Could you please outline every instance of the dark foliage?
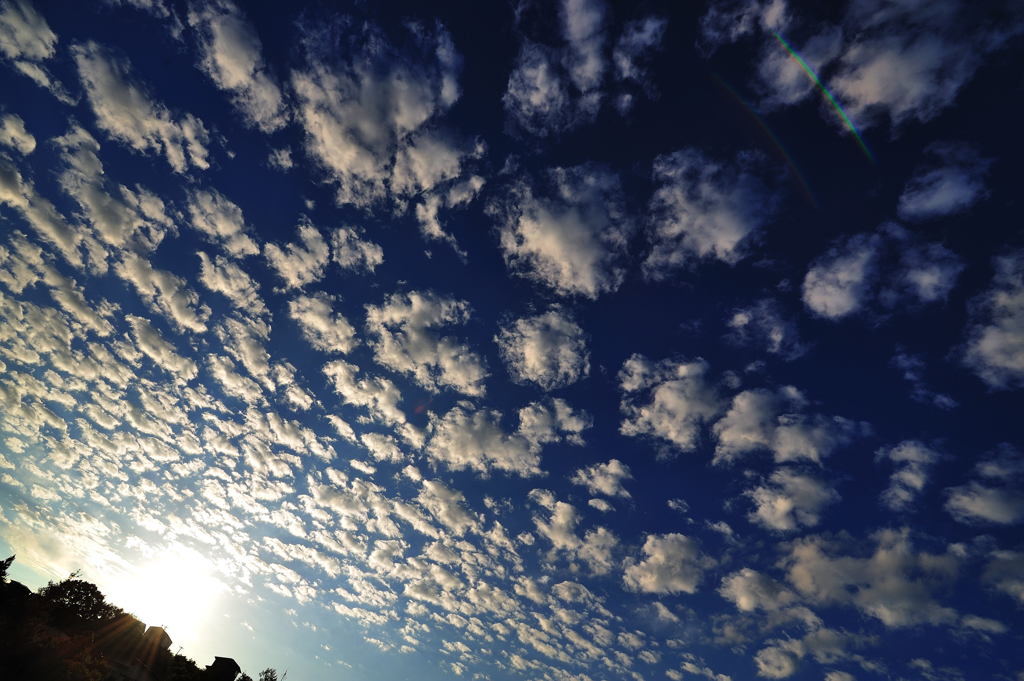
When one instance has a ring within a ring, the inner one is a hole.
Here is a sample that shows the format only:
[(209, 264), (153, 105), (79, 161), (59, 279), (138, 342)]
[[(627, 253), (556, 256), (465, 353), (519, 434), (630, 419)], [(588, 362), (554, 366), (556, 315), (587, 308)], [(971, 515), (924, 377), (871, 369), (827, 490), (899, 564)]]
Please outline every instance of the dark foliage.
[(73, 573), (70, 577), (57, 583), (51, 582), (39, 591), (39, 595), (46, 605), (52, 616), (56, 625), (64, 628), (73, 627), (78, 628), (108, 621), (124, 614), (121, 609), (107, 602), (101, 591), (93, 584), (78, 578), (78, 573)]

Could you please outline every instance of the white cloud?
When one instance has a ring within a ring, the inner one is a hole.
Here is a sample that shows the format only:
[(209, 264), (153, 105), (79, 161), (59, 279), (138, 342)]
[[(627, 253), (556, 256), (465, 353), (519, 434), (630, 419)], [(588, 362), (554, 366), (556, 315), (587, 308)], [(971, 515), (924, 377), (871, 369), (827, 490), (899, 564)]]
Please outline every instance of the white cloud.
[(67, 134), (53, 140), (67, 166), (60, 172), (60, 183), (65, 192), (74, 198), (82, 210), (82, 215), (91, 225), (102, 241), (117, 248), (126, 248), (147, 252), (155, 250), (167, 235), (177, 232), (174, 220), (170, 217), (163, 200), (151, 192), (138, 186), (133, 190), (125, 186), (106, 186), (112, 184), (99, 157), (100, 146), (93, 136), (75, 124)]
[(29, 154), (36, 148), (36, 141), (33, 135), (27, 131), (23, 119), (16, 115), (8, 113), (0, 117), (0, 144), (11, 148), (23, 155)]
[(756, 30), (769, 31), (782, 29), (789, 19), (786, 2), (782, 0), (741, 0), (737, 1), (717, 3), (710, 6), (707, 13), (700, 20), (701, 38), (699, 45), (705, 51), (710, 53), (722, 45), (736, 41), (750, 34)]
[[(416, 204), (415, 211), (422, 235), (431, 240), (438, 240), (448, 243), (462, 260), (467, 260), (467, 254), (460, 248), (452, 235), (445, 231), (439, 216), (440, 209), (444, 208), (448, 210), (464, 206), (476, 198), (486, 181), (479, 175), (473, 174), (454, 183), (449, 182), (446, 190), (439, 188), (424, 195), (422, 201)], [(483, 155), (483, 145), (479, 142), (474, 156)]]
[(796, 323), (784, 316), (777, 301), (767, 297), (747, 307), (735, 309), (726, 322), (732, 331), (727, 338), (741, 344), (754, 346), (771, 354), (777, 355), (786, 360), (794, 360), (805, 354), (808, 348), (801, 338)]
[(984, 583), (1010, 596), (1020, 604), (1024, 606), (1024, 553), (1009, 551), (994, 551), (986, 565), (982, 577)]
[(603, 0), (563, 0), (560, 8), (563, 34), (568, 44), (568, 49), (565, 60), (569, 75), (575, 86), (584, 94), (600, 85), (607, 67), (606, 60), (602, 53), (606, 38), (603, 32), (607, 9)]
[(9, 0), (0, 5), (0, 52), (9, 59), (18, 59), (23, 58), (35, 61), (47, 60), (54, 55), (58, 39), (45, 20), (28, 0)]
[(139, 152), (153, 152), (164, 155), (175, 172), (183, 173), (191, 166), (202, 170), (209, 167), (207, 144), (209, 136), (207, 130), (200, 120), (190, 114), (175, 116), (163, 104), (153, 101), (145, 88), (133, 79), (128, 61), (111, 54), (108, 50), (91, 41), (83, 44), (76, 44), (71, 49), (81, 79), (99, 127), (116, 140)]
[(875, 1), (852, 4), (845, 22), (850, 41), (846, 44), (831, 83), (834, 90), (852, 118), (863, 126), (877, 121), (883, 112), (895, 127), (910, 120), (927, 121), (952, 104), (961, 88), (971, 79), (986, 55), (1000, 48), (1010, 38), (1024, 28), (1020, 20), (994, 23), (954, 4), (937, 6), (934, 11), (922, 12), (912, 5), (893, 5)]
[(7, 245), (0, 247), (0, 280), (12, 293), (19, 294), (27, 288), (40, 280), (40, 270), (44, 263), (43, 250), (28, 240), (27, 236), (19, 230), (14, 230), (9, 238)]
[(557, 50), (529, 41), (524, 41), (509, 79), (506, 92), (503, 99), (506, 110), (522, 128), (533, 134), (544, 136), (565, 130), (581, 119), (591, 118), (585, 109), (579, 112), (574, 111), (567, 83), (558, 59)]
[(615, 103), (620, 112), (626, 112), (631, 107), (635, 91), (651, 89), (646, 77), (646, 65), (651, 53), (661, 44), (666, 21), (654, 16), (628, 22), (617, 39), (609, 32), (608, 8), (604, 0), (563, 0), (559, 6), (560, 41), (557, 46), (545, 43), (552, 37), (549, 30), (543, 32), (545, 42), (538, 42), (524, 37), (503, 98), (506, 112), (521, 129), (538, 136), (556, 135), (594, 120), (607, 96), (616, 94)]
[(333, 312), (333, 306), (338, 300), (334, 297), (321, 292), (306, 296), (300, 296), (290, 301), (288, 305), (289, 314), (299, 325), (303, 336), (315, 349), (328, 353), (349, 353), (358, 343), (355, 328), (339, 313)]
[(192, 6), (188, 16), (190, 24), (196, 29), (201, 57), (201, 67), (219, 88), (231, 93), (233, 105), (242, 112), (248, 122), (265, 132), (271, 132), (284, 126), (287, 120), (286, 108), (280, 88), (269, 72), (261, 53), (262, 45), (254, 28), (230, 0), (219, 0), (200, 7)]
[(863, 233), (841, 238), (810, 266), (803, 283), (803, 302), (817, 315), (834, 320), (868, 309), (874, 300), (890, 308), (939, 302), (947, 298), (964, 266), (958, 257), (941, 244), (922, 240), (907, 230), (894, 223), (885, 223), (873, 233)]
[(593, 425), (591, 416), (586, 412), (574, 410), (566, 401), (560, 398), (548, 398), (541, 402), (533, 402), (519, 410), (519, 433), (530, 442), (538, 445), (562, 441), (562, 440), (581, 447), (584, 443), (582, 433)]
[(308, 219), (303, 218), (297, 226), (299, 242), (287, 243), (282, 247), (272, 243), (265, 244), (263, 248), (264, 256), (276, 275), (282, 279), (285, 289), (300, 288), (320, 280), (324, 275), (330, 254), (329, 248), (319, 230)]
[(984, 639), (988, 640), (988, 634), (1003, 634), (1007, 633), (1008, 629), (1002, 622), (989, 618), (981, 617), (973, 615), (966, 615), (961, 618), (960, 624), (962, 629), (971, 631), (977, 634)]
[(432, 189), (441, 183), (456, 179), (461, 174), (464, 151), (450, 140), (435, 132), (422, 132), (409, 138), (408, 144), (399, 151), (392, 172), (391, 188), (394, 192), (404, 195), (415, 194)]
[(917, 169), (907, 184), (899, 198), (898, 213), (902, 219), (918, 221), (932, 219), (964, 211), (987, 194), (984, 179), (991, 162), (983, 158), (972, 148), (964, 144), (948, 143), (940, 143), (929, 146), (929, 164)]
[(499, 219), (500, 243), (506, 264), (513, 273), (543, 284), (562, 295), (580, 295), (592, 299), (618, 288), (625, 275), (623, 263), (627, 242), (632, 226), (625, 212), (619, 178), (609, 170), (594, 164), (569, 168), (557, 168), (548, 172), (549, 190), (539, 192), (521, 181), (513, 185), (505, 199), (491, 205), (491, 212)]
[(21, 214), (27, 223), (46, 241), (54, 245), (64, 258), (73, 265), (80, 267), (83, 263), (79, 247), (83, 238), (79, 231), (70, 227), (51, 202), (39, 195), (32, 183), (25, 180), (15, 166), (5, 157), (0, 154), (0, 204), (6, 204)]
[(439, 522), (446, 527), (456, 536), (461, 536), (468, 530), (479, 532), (480, 528), (478, 522), (465, 507), (465, 496), (460, 492), (449, 488), (440, 482), (431, 480), (423, 480), (420, 492), (416, 500)]
[(239, 257), (258, 254), (259, 248), (255, 241), (247, 234), (247, 229), (241, 209), (216, 189), (194, 191), (190, 196), (188, 208), (192, 226), (212, 241), (221, 245), (228, 254), (234, 257)]
[(406, 423), (406, 416), (398, 406), (402, 398), (399, 390), (395, 384), (386, 378), (374, 376), (360, 376), (360, 371), (357, 366), (341, 360), (336, 360), (323, 365), (323, 372), (331, 381), (335, 391), (344, 398), (347, 403), (368, 409), (375, 419), (392, 426), (401, 426)]
[[(715, 672), (712, 668), (706, 665), (703, 660), (691, 653), (683, 653), (684, 659), (680, 665), (681, 669), (689, 674), (706, 677), (710, 681), (732, 681), (731, 677), (725, 674)], [(680, 673), (675, 670), (667, 670), (666, 675), (675, 681), (682, 681), (683, 677)], [(672, 674), (677, 674), (678, 678)]]
[(695, 593), (702, 579), (704, 571), (714, 565), (715, 561), (702, 553), (694, 540), (684, 535), (676, 533), (648, 535), (642, 548), (644, 559), (638, 562), (632, 559), (627, 560), (622, 580), (629, 590), (647, 593), (668, 594), (681, 593)]
[(236, 262), (219, 255), (212, 259), (202, 251), (196, 253), (200, 260), (200, 271), (199, 278), (205, 287), (226, 297), (234, 307), (244, 310), (254, 317), (262, 317), (269, 314), (260, 292), (259, 284)]
[(575, 383), (589, 373), (589, 356), (583, 330), (574, 319), (560, 308), (556, 307), (540, 315), (516, 319), (503, 326), (495, 338), (500, 353), (513, 380), (518, 383), (533, 383), (548, 391)]
[(646, 78), (644, 62), (648, 59), (650, 53), (660, 45), (666, 29), (667, 21), (654, 16), (628, 22), (615, 45), (613, 60), (617, 77), (623, 80), (630, 80), (642, 84)]
[[(896, 129), (911, 121), (926, 122), (953, 103), (962, 87), (970, 81), (988, 54), (1001, 48), (1024, 28), (1024, 22), (1017, 20), (1011, 2), (985, 13), (975, 13), (969, 3), (936, 3), (924, 10), (916, 3), (892, 3), (880, 0), (851, 3), (838, 25), (818, 24), (806, 42), (795, 41), (795, 48), (826, 81), (850, 117), (861, 129), (887, 120)], [(762, 44), (758, 83), (769, 104), (792, 105), (818, 93), (798, 67), (772, 35), (777, 30), (792, 40), (793, 34), (806, 34), (808, 26), (795, 18), (782, 0), (764, 2), (734, 2), (713, 6), (701, 22), (703, 46), (709, 51), (721, 45), (755, 33)], [(990, 21), (1002, 11), (1009, 18), (1005, 21)]]
[(799, 390), (792, 386), (783, 386), (777, 390), (757, 389), (742, 391), (733, 398), (731, 406), (725, 416), (714, 425), (714, 433), (717, 440), (714, 463), (730, 463), (744, 454), (760, 450), (770, 450), (776, 462), (787, 462), (805, 459), (819, 464), (837, 448), (848, 443), (868, 429), (867, 425), (836, 416), (829, 417), (819, 414), (806, 414), (807, 400)]
[[(807, 75), (802, 66), (786, 50), (782, 49), (777, 41), (773, 39), (765, 42), (759, 55), (758, 76), (761, 87), (761, 105), (767, 109), (775, 109), (795, 104), (814, 94), (817, 86)], [(843, 31), (837, 27), (822, 27), (819, 32), (809, 37), (800, 49), (800, 53), (805, 63), (818, 72), (838, 55), (842, 47)], [(784, 2), (777, 2), (775, 6), (783, 6)]]
[(799, 659), (797, 655), (781, 647), (775, 646), (770, 646), (758, 651), (754, 659), (758, 671), (758, 675), (767, 678), (777, 679), (786, 678), (792, 675), (797, 671), (799, 664)]
[(325, 419), (331, 426), (338, 435), (347, 441), (354, 443), (360, 440), (356, 435), (350, 424), (335, 414), (326, 414)]
[(648, 435), (665, 441), (677, 451), (694, 451), (699, 441), (701, 427), (720, 413), (721, 403), (716, 390), (707, 380), (708, 364), (699, 358), (690, 362), (666, 359), (656, 363), (639, 354), (634, 354), (624, 364), (618, 375), (622, 395), (621, 409), (625, 417), (620, 426), (620, 432), (626, 435), (637, 436)]
[(51, 76), (49, 72), (39, 63), (22, 60), (13, 62), (14, 68), (19, 72), (29, 78), (39, 86), (47, 90), (57, 99), (64, 104), (72, 106), (77, 104), (77, 100), (68, 95), (63, 86)]
[(148, 260), (134, 253), (124, 252), (120, 260), (114, 266), (115, 273), (134, 287), (139, 295), (151, 309), (163, 315), (180, 330), (185, 329), (196, 332), (204, 332), (211, 312), (208, 306), (200, 304), (198, 295), (186, 284), (185, 280), (166, 270), (154, 268)]
[(625, 481), (633, 479), (629, 467), (617, 459), (612, 459), (605, 463), (599, 463), (576, 470), (571, 479), (572, 483), (584, 486), (593, 494), (601, 494), (606, 496), (630, 498), (630, 494), (623, 485)]
[(454, 407), (442, 417), (434, 417), (431, 426), (432, 433), (426, 452), (434, 459), (456, 470), (469, 468), (485, 474), (493, 469), (515, 473), (522, 476), (538, 474), (540, 460), (535, 447), (528, 441), (520, 436), (506, 433), (501, 426), (501, 413), (493, 410), (473, 409), (469, 404), (462, 404)]
[[(396, 440), (392, 436), (381, 433), (363, 433), (358, 440), (364, 446), (377, 461), (387, 461), (393, 463), (400, 463), (406, 459)], [(332, 423), (343, 437), (354, 439), (354, 434), (346, 424), (335, 418)]]
[(592, 574), (607, 574), (614, 566), (613, 555), (619, 543), (618, 538), (605, 527), (597, 527), (588, 531), (582, 539), (576, 533), (580, 518), (576, 508), (570, 504), (557, 500), (549, 490), (535, 489), (529, 493), (530, 500), (546, 509), (549, 513), (547, 519), (535, 513), (533, 519), (538, 534), (550, 542), (552, 548), (548, 555), (549, 560), (559, 553), (565, 553), (571, 559), (579, 559), (586, 563)]
[(776, 202), (772, 193), (761, 178), (756, 154), (742, 154), (732, 163), (713, 162), (695, 149), (684, 149), (673, 153), (660, 156), (654, 161), (653, 176), (658, 186), (650, 202), (651, 226), (651, 251), (643, 263), (645, 275), (655, 279), (664, 279), (680, 268), (703, 258), (712, 258), (733, 264), (745, 257), (762, 227), (772, 219)]
[(1017, 252), (995, 259), (995, 273), (990, 288), (972, 302), (972, 321), (967, 331), (968, 337), (964, 354), (964, 363), (993, 389), (1010, 389), (1024, 384), (1024, 252)]
[(804, 303), (816, 314), (831, 319), (838, 319), (857, 312), (865, 303), (875, 276), (880, 239), (875, 235), (859, 234), (841, 240), (813, 263), (806, 275), (802, 286)]
[(198, 375), (198, 368), (192, 360), (177, 353), (173, 344), (165, 340), (151, 325), (146, 319), (133, 315), (127, 315), (125, 318), (131, 328), (137, 347), (158, 366), (179, 379), (188, 382)]
[(1024, 456), (1012, 445), (1008, 443), (999, 444), (992, 454), (976, 464), (975, 471), (978, 475), (990, 480), (1013, 480), (1024, 476)]
[(880, 621), (888, 627), (906, 627), (921, 624), (940, 624), (954, 622), (957, 615), (952, 608), (941, 605), (933, 597), (932, 592), (951, 581), (958, 571), (959, 561), (953, 553), (936, 554), (914, 551), (908, 531), (880, 530), (873, 535), (874, 546), (868, 556), (844, 555), (833, 557), (829, 554), (843, 548), (839, 542), (831, 543), (817, 537), (796, 540), (784, 562), (790, 584), (808, 601), (816, 605), (847, 604)]
[(394, 293), (380, 306), (367, 305), (367, 330), (374, 339), (371, 343), (377, 363), (394, 370), (412, 375), (419, 384), (435, 392), (447, 386), (472, 396), (482, 396), (485, 392), (484, 380), (487, 375), (483, 360), (466, 345), (450, 337), (441, 335), (436, 329), (468, 322), (471, 311), (467, 302), (429, 292)]
[[(824, 627), (814, 614), (805, 608), (794, 608), (791, 614), (798, 614), (802, 611), (808, 618), (803, 622), (809, 631), (801, 638), (793, 638), (789, 636), (767, 640), (768, 646), (758, 653), (757, 660), (764, 652), (766, 661), (774, 659), (780, 663), (779, 671), (788, 675), (799, 666), (799, 661), (809, 657), (820, 664), (831, 665), (844, 660), (856, 661), (865, 669), (874, 672), (882, 669), (879, 665), (861, 655), (848, 650), (851, 647), (862, 647), (871, 639), (862, 636)], [(838, 679), (842, 679), (849, 675), (839, 673)], [(833, 677), (829, 675), (826, 679)]]
[(911, 398), (918, 402), (929, 403), (941, 409), (948, 410), (958, 407), (958, 402), (947, 394), (937, 392), (928, 387), (923, 375), (926, 367), (925, 361), (921, 356), (902, 351), (898, 351), (891, 359), (890, 365), (900, 371), (903, 377), (911, 385)]
[(966, 523), (988, 523), (1008, 525), (1020, 523), (1024, 518), (1024, 495), (1017, 486), (993, 486), (984, 484), (978, 481), (971, 481), (965, 485), (950, 488), (945, 507), (957, 520)]
[(841, 671), (831, 671), (826, 674), (824, 681), (856, 681), (856, 678), (852, 674)]
[(796, 472), (790, 469), (779, 469), (772, 474), (767, 482), (749, 490), (745, 493), (756, 506), (748, 517), (753, 522), (769, 529), (779, 531), (792, 531), (800, 528), (817, 526), (823, 508), (839, 500), (839, 494), (819, 480)]
[(618, 564), (614, 554), (619, 545), (619, 540), (617, 536), (605, 527), (599, 526), (586, 532), (582, 542), (577, 551), (577, 556), (586, 563), (591, 573), (595, 575), (602, 575), (610, 573)]
[(208, 360), (209, 372), (221, 386), (226, 394), (239, 399), (249, 404), (264, 404), (266, 400), (260, 385), (253, 380), (237, 372), (233, 361), (229, 358), (217, 355), (209, 355)]
[(567, 581), (556, 583), (552, 588), (553, 593), (561, 600), (572, 603), (590, 603), (595, 601), (596, 597), (587, 587), (577, 582)]
[(520, 410), (518, 431), (509, 433), (501, 427), (502, 414), (494, 409), (477, 408), (467, 402), (460, 402), (441, 417), (432, 416), (430, 428), (431, 434), (426, 450), (430, 457), (454, 470), (470, 469), (486, 476), (493, 470), (508, 472), (524, 477), (540, 474), (540, 452), (542, 445), (564, 441), (578, 445), (583, 443), (580, 433), (590, 425), (589, 417), (571, 410), (563, 400), (552, 400), (549, 405), (534, 403)]
[(266, 319), (254, 319), (241, 315), (233, 315), (224, 319), (215, 330), (224, 350), (245, 367), (246, 371), (256, 379), (268, 390), (274, 390), (278, 385), (278, 379), (271, 364), (271, 359), (265, 345), (270, 333), (270, 328)]
[[(63, 220), (7, 160), (0, 163), (0, 205), (13, 225), (0, 254), (0, 406), (0, 446), (11, 450), (1, 482), (42, 498), (57, 515), (38, 526), (64, 529), (60, 514), (87, 502), (95, 555), (118, 541), (117, 528), (147, 557), (156, 536), (209, 548), (235, 591), (307, 601), (319, 594), (396, 652), (435, 647), (471, 674), (488, 675), (485, 650), (498, 650), (497, 669), (552, 679), (584, 674), (631, 680), (656, 676), (726, 680), (686, 648), (694, 626), (740, 653), (735, 670), (824, 678), (883, 673), (877, 650), (846, 652), (843, 646), (873, 648), (890, 627), (938, 624), (957, 641), (979, 642), (1013, 623), (997, 611), (1024, 603), (1023, 557), (986, 539), (935, 549), (932, 535), (911, 547), (908, 534), (857, 541), (844, 531), (840, 513), (823, 520), (837, 488), (848, 497), (872, 461), (854, 456), (827, 470), (735, 468), (724, 512), (731, 524), (755, 508), (747, 533), (701, 516), (700, 494), (665, 480), (667, 494), (647, 499), (649, 472), (613, 447), (600, 456), (579, 446), (595, 419), (537, 388), (556, 390), (587, 375), (598, 344), (551, 294), (535, 308), (485, 314), (490, 330), (448, 289), (417, 313), (408, 296), (380, 286), (403, 258), (383, 266), (378, 232), (333, 224), (319, 238), (279, 235), (265, 258), (235, 259), (220, 245), (246, 229), (240, 211), (218, 203), (208, 182), (191, 178), (167, 205), (108, 168), (89, 163), (104, 150), (82, 138), (75, 157), (36, 175), (40, 190), (74, 178), (77, 195), (59, 196), (72, 224), (51, 233), (87, 264), (70, 268), (47, 237), (18, 235), (23, 215)], [(701, 359), (631, 356), (617, 376), (624, 433), (664, 443), (664, 451), (722, 448), (721, 457), (785, 461), (821, 461), (864, 429), (832, 414), (752, 365), (743, 373), (712, 371)], [(861, 490), (869, 507), (883, 487), (889, 505), (937, 501), (971, 522), (1013, 517), (1017, 480), (994, 473), (1016, 465), (990, 459), (951, 490), (933, 487), (930, 458), (906, 452), (917, 443), (905, 442), (884, 451), (883, 480)], [(919, 274), (948, 254), (882, 233), (877, 279), (868, 289), (866, 303), (942, 300), (949, 291), (943, 275)], [(771, 356), (790, 358), (807, 349), (785, 307), (740, 294), (715, 312), (738, 339)], [(397, 137), (385, 192), (410, 192), (409, 209), (458, 186), (442, 150), (435, 158), (413, 158), (428, 135), (448, 139), (433, 120)], [(494, 334), (514, 378), (532, 384), (498, 400), (455, 402), (467, 395), (399, 391), (423, 365), (431, 385), (484, 387), (456, 372), (499, 358), (494, 348), (474, 347)], [(352, 302), (373, 303), (381, 315), (397, 300), (396, 322), (378, 320), (406, 364), (402, 376), (372, 361), (373, 348), (353, 348), (364, 332)], [(598, 281), (595, 298), (625, 275), (631, 251), (615, 245)], [(640, 533), (594, 526), (609, 517), (626, 529), (629, 514), (658, 508), (671, 514)], [(586, 230), (593, 226), (571, 183), (537, 201), (575, 211)], [(539, 507), (525, 501), (522, 476), (545, 476), (571, 498), (530, 494)], [(193, 217), (189, 203), (205, 191), (207, 229), (167, 244)], [(979, 327), (993, 322), (1017, 283), (985, 293)], [(988, 588), (992, 608), (963, 616), (947, 606)], [(771, 544), (781, 530), (834, 524), (837, 533)], [(71, 148), (69, 135), (21, 160), (34, 165)], [(618, 8), (601, 23), (603, 56), (616, 44), (609, 27), (627, 21)], [(349, 289), (343, 302), (314, 290), (340, 275)], [(595, 353), (592, 380), (562, 392), (576, 399), (602, 382)], [(681, 604), (703, 586), (706, 623)], [(598, 88), (609, 98), (611, 74), (630, 71), (613, 57)], [(135, 295), (168, 320), (127, 299), (114, 306), (97, 296)], [(321, 625), (298, 609), (287, 616), (310, 631)], [(264, 293), (260, 282), (280, 276), (287, 290)], [(76, 537), (51, 549), (73, 557)], [(1016, 525), (995, 525), (992, 534), (1011, 536)], [(288, 545), (252, 528), (294, 537)], [(97, 262), (110, 259), (114, 277), (98, 271)], [(968, 540), (986, 525), (959, 527)], [(301, 336), (323, 351), (350, 353), (322, 358)], [(577, 87), (559, 56), (567, 87)], [(382, 83), (386, 69), (361, 82)], [(384, 210), (366, 225), (388, 223)], [(653, 338), (642, 350), (673, 341)]]
[(271, 168), (286, 172), (294, 167), (295, 163), (292, 157), (292, 152), (290, 148), (285, 147), (280, 149), (272, 149), (268, 157), (267, 161)]
[(902, 303), (915, 299), (923, 304), (945, 300), (955, 284), (964, 266), (958, 257), (942, 245), (935, 243), (916, 243), (902, 235), (898, 235), (896, 245), (901, 251), (898, 269), (892, 276), (890, 285), (880, 292), (881, 300), (891, 307), (897, 307)]
[(172, 34), (176, 37), (180, 36), (181, 27), (176, 16), (168, 8), (165, 0), (104, 0), (105, 3), (111, 6), (130, 7), (147, 13), (158, 18), (171, 20), (172, 26), (171, 25)]
[(50, 288), (51, 295), (58, 305), (98, 335), (107, 336), (113, 332), (113, 328), (108, 319), (118, 310), (116, 306), (104, 300), (94, 303), (87, 300), (81, 287), (73, 279), (62, 276), (52, 265), (43, 265), (41, 269), (44, 281)]
[(58, 37), (52, 30), (45, 19), (28, 0), (8, 0), (0, 4), (0, 54), (10, 60), (13, 68), (47, 90), (62, 103), (73, 106), (76, 102), (68, 95), (61, 84), (54, 80), (42, 63), (55, 56)]
[[(409, 34), (389, 35), (370, 24), (354, 22), (339, 23), (327, 30), (321, 27), (308, 31), (305, 44), (307, 68), (292, 73), (292, 84), (298, 96), (298, 117), (306, 132), (306, 149), (338, 186), (337, 202), (369, 208), (391, 199), (394, 212), (405, 212), (412, 202), (424, 238), (449, 243), (463, 259), (467, 256), (441, 224), (438, 210), (458, 208), (472, 199), (483, 184), (483, 178), (472, 173), (473, 161), (485, 155), (484, 141), (456, 133), (442, 124), (442, 116), (458, 99), (461, 58), (442, 26), (404, 25)], [(349, 47), (339, 51), (338, 41)], [(368, 260), (370, 270), (377, 263)]]
[(797, 595), (772, 578), (750, 568), (744, 568), (723, 578), (719, 591), (722, 596), (733, 603), (740, 611), (747, 612), (757, 611), (774, 612), (792, 605), (798, 600)]
[(917, 441), (906, 440), (891, 448), (884, 448), (877, 451), (876, 460), (887, 459), (896, 465), (897, 469), (890, 478), (890, 484), (881, 496), (882, 503), (894, 511), (905, 511), (910, 509), (927, 484), (930, 469), (940, 458), (939, 453)]
[(307, 150), (323, 167), (338, 186), (338, 201), (367, 207), (386, 197), (396, 160), (409, 146), (413, 135), (449, 108), (459, 98), (458, 75), (460, 60), (448, 34), (442, 27), (407, 27), (412, 34), (402, 37), (406, 52), (399, 48), (378, 29), (370, 24), (355, 22), (331, 32), (311, 31), (306, 43), (308, 67), (292, 73), (292, 85), (298, 98), (298, 114), (307, 135)]
[(383, 261), (383, 249), (377, 244), (361, 238), (361, 231), (353, 227), (345, 227), (334, 230), (331, 234), (331, 246), (332, 258), (342, 269), (372, 273)]

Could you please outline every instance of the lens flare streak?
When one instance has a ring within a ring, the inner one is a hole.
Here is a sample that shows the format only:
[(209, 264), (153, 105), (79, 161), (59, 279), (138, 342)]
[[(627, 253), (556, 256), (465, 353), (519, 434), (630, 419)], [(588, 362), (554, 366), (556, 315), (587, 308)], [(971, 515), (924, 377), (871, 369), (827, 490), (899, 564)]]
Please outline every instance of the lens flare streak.
[(799, 169), (791, 155), (778, 137), (767, 124), (757, 110), (746, 101), (726, 82), (716, 74), (712, 74), (714, 82), (728, 94), (733, 100), (737, 102), (752, 119), (759, 129), (768, 139), (782, 157), (805, 197), (811, 205), (817, 208), (817, 202), (803, 174)]
[(852, 121), (833, 95), (821, 81), (817, 74), (784, 38), (778, 32), (772, 31), (773, 35), (779, 43), (800, 66), (806, 74), (822, 93), (856, 139), (860, 147), (869, 160), (874, 163), (875, 159)]

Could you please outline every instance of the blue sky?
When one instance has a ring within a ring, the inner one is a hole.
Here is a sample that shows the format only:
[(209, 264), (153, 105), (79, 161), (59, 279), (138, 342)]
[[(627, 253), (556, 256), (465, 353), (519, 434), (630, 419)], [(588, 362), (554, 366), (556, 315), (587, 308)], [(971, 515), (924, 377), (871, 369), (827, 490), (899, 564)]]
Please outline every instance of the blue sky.
[(251, 673), (273, 665), (295, 679), (713, 679), (903, 680), (1020, 679), (1024, 559), (1020, 389), (1024, 384), (1024, 242), (1019, 223), (1021, 4), (862, 0), (848, 5), (745, 0), (705, 3), (427, 3), (37, 2), (2, 0), (0, 25), (0, 549), (18, 553), (14, 576), (35, 587), (79, 568), (118, 604), (168, 632), (200, 665), (230, 655)]

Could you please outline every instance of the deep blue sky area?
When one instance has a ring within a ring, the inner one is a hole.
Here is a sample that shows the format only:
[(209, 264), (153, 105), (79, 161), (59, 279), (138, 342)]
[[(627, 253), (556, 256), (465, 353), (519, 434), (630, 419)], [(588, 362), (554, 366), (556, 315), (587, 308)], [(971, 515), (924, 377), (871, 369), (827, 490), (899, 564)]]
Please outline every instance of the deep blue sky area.
[(1019, 221), (1024, 7), (1020, 2), (723, 0), (718, 2), (297, 3), (153, 0), (75, 2), (0, 0), (0, 549), (18, 556), (11, 574), (34, 588), (79, 569), (116, 603), (151, 625), (164, 625), (181, 651), (204, 666), (216, 655), (233, 657), (252, 675), (271, 665), (295, 679), (737, 680), (1023, 681), (1024, 473), (1024, 236)]

